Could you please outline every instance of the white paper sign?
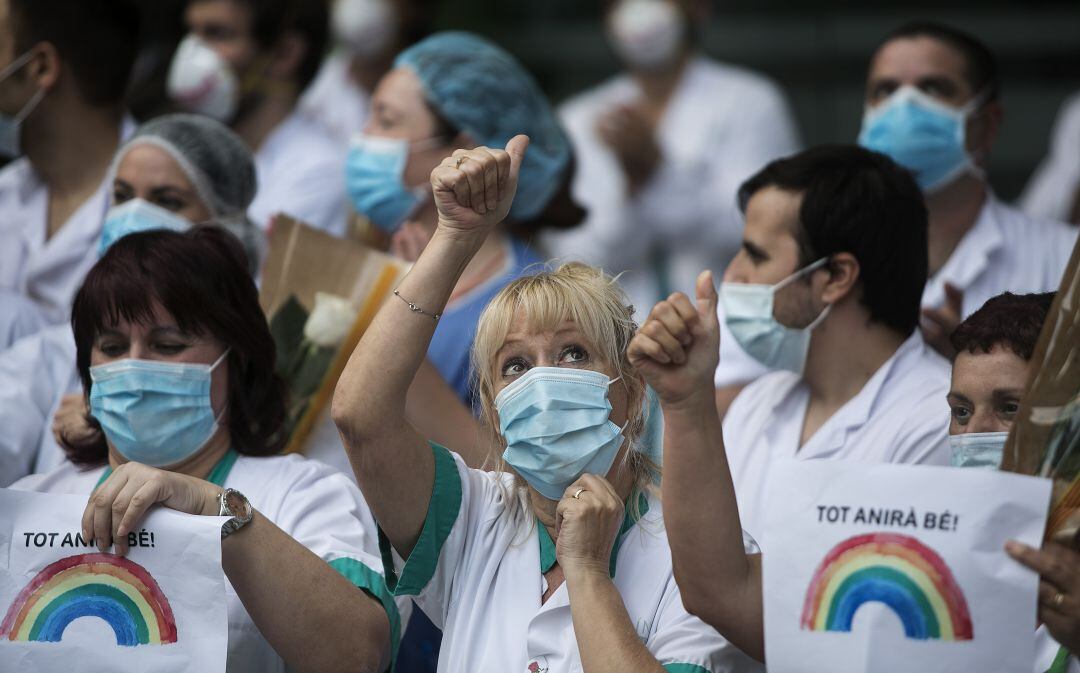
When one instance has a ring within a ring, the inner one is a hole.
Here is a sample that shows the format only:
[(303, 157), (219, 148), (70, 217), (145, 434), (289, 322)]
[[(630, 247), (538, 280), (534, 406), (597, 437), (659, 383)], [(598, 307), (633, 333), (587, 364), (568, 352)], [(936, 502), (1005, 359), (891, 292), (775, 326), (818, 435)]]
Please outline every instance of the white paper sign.
[(953, 673), (965, 671), (1016, 673), (1033, 669), (1037, 576), (1005, 555), (1004, 543), (1011, 538), (1039, 547), (1046, 518), (1050, 492), (1049, 480), (985, 470), (831, 461), (780, 461), (772, 467), (762, 539), (766, 657), (770, 673)]
[(155, 508), (128, 540), (133, 544), (125, 557), (100, 552), (81, 538), (81, 519), (87, 496), (31, 493), (0, 488), (0, 669), (14, 671), (145, 672), (157, 673), (189, 671), (224, 673), (228, 632), (224, 577), (220, 559), (220, 517), (185, 516), (163, 508)]

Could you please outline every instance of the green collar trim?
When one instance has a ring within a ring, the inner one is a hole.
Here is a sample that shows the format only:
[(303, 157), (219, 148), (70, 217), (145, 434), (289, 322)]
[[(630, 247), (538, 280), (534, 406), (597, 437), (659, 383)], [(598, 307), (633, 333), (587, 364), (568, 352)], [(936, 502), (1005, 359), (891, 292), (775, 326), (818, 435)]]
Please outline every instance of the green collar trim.
[[(214, 466), (206, 479), (206, 480), (215, 485), (224, 488), (224, 484), (229, 474), (239, 455), (235, 449), (230, 448)], [(96, 488), (106, 481), (112, 473), (111, 466), (106, 466), (105, 470), (95, 486)]]
[(393, 597), (387, 588), (383, 576), (359, 560), (349, 557), (340, 557), (329, 562), (330, 566), (354, 585), (379, 602), (386, 613), (389, 621), (391, 646), (391, 664), (390, 671), (394, 670), (400, 639), (403, 634), (400, 615)]
[(433, 442), (429, 442), (433, 453), (434, 469), (433, 488), (424, 525), (417, 541), (399, 574), (395, 572), (391, 545), (381, 527), (377, 527), (378, 540), (383, 566), (386, 586), (394, 596), (415, 596), (420, 594), (434, 576), (444, 544), (458, 518), (462, 503), (462, 492), (461, 477), (455, 460), (447, 449)]
[(1069, 662), (1070, 653), (1063, 645), (1059, 650), (1051, 666), (1046, 673), (1066, 673)]
[[(634, 517), (628, 502), (625, 512), (624, 518), (613, 545), (609, 568), (611, 577), (615, 577), (617, 556), (624, 537), (640, 518), (647, 514), (649, 508), (647, 496), (639, 490), (638, 495), (638, 501), (639, 517)], [(540, 553), (540, 570), (542, 574), (548, 572), (556, 562), (556, 546), (546, 528), (537, 519), (537, 524)]]

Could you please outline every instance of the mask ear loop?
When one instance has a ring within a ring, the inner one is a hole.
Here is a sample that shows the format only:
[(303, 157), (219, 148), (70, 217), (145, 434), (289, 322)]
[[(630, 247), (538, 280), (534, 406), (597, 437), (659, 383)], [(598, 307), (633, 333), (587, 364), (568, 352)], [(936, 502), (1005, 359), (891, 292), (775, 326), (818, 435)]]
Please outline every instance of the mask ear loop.
[(774, 293), (789, 285), (799, 278), (823, 266), (828, 261), (829, 257), (825, 256), (796, 271), (787, 277), (772, 286), (772, 290)]

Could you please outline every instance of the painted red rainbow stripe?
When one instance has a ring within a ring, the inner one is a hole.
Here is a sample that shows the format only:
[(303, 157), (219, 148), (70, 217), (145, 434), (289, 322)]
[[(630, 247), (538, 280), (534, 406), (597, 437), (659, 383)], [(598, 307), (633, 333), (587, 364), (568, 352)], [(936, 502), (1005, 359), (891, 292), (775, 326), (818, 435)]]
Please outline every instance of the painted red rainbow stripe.
[(170, 605), (154, 578), (139, 564), (114, 554), (94, 553), (67, 557), (51, 564), (38, 573), (13, 601), (0, 627), (0, 637), (13, 641), (59, 642), (70, 622), (82, 617), (98, 617), (112, 626), (118, 646), (174, 643), (177, 639), (177, 629)]
[(853, 537), (838, 544), (828, 553), (816, 571), (807, 591), (800, 627), (805, 630), (850, 632), (855, 613), (863, 605), (870, 602), (883, 603), (899, 617), (907, 638), (957, 641), (973, 639), (973, 627), (966, 600), (950, 569), (937, 553), (913, 537), (890, 533), (876, 533)]

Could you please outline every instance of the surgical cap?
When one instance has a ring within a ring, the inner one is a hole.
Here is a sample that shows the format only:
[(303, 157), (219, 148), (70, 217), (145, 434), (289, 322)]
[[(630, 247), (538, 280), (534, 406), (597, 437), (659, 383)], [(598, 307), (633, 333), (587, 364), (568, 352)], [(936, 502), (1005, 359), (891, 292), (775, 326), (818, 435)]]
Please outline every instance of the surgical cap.
[(501, 149), (515, 135), (522, 133), (530, 137), (531, 143), (522, 163), (517, 193), (509, 215), (516, 220), (529, 220), (539, 215), (556, 192), (568, 164), (570, 150), (567, 139), (556, 118), (548, 101), (531, 75), (508, 53), (487, 40), (466, 32), (443, 32), (430, 36), (397, 56), (395, 66), (410, 67), (421, 80), (429, 104), (456, 129), (467, 133), (480, 145)]
[(228, 230), (240, 240), (254, 267), (258, 268), (266, 248), (265, 233), (247, 217), (247, 208), (255, 197), (257, 185), (253, 155), (244, 141), (226, 126), (208, 117), (192, 114), (171, 114), (155, 118), (141, 125), (117, 153), (113, 163), (113, 175), (125, 155), (136, 146), (151, 145), (164, 151), (173, 158), (193, 185), (198, 197), (210, 212), (214, 223)]

